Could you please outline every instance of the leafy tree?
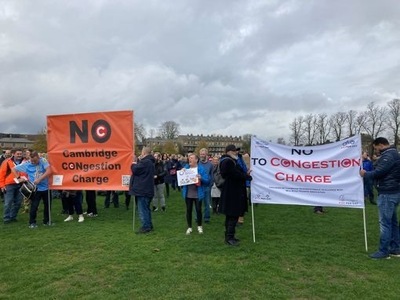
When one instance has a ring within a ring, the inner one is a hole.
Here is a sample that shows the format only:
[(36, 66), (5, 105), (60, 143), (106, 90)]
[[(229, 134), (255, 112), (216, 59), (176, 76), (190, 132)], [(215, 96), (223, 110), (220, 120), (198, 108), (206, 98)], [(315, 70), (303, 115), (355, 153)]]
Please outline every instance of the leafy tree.
[(163, 151), (163, 149), (164, 147), (160, 145), (156, 145), (152, 150), (154, 152), (158, 152), (162, 153)]
[(167, 121), (163, 123), (162, 124), (159, 128), (159, 134), (161, 138), (167, 139), (171, 140), (177, 138), (179, 134), (180, 129), (180, 125), (174, 121)]
[(251, 140), (252, 134), (244, 134), (242, 137), (243, 142), (242, 146), (243, 145), (241, 150), (245, 152), (250, 152), (251, 144)]
[(43, 128), (39, 133), (38, 131), (38, 135), (33, 145), (33, 149), (36, 151), (41, 152), (47, 152), (47, 128)]
[(199, 155), (200, 149), (204, 148), (208, 149), (208, 143), (204, 140), (200, 140), (196, 147), (194, 152), (198, 155)]
[(186, 155), (185, 150), (182, 144), (183, 143), (177, 143), (178, 153), (184, 155)]
[(166, 142), (163, 147), (163, 151), (161, 151), (169, 154), (176, 154), (177, 150), (173, 141), (166, 141)]

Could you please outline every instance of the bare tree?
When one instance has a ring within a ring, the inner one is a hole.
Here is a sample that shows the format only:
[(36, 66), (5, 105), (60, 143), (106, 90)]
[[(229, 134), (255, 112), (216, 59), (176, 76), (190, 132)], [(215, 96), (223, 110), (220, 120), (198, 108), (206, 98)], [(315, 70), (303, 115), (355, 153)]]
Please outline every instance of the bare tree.
[(303, 132), (302, 125), (303, 127), (303, 117), (301, 116), (296, 118), (295, 118), (292, 123), (290, 123), (289, 127), (292, 132), (291, 137), (291, 144), (292, 142), (294, 146), (297, 146), (301, 144), (301, 143)]
[(278, 139), (277, 137), (277, 144), (286, 145), (286, 142), (284, 138), (283, 137), (279, 137)]
[(134, 125), (135, 131), (134, 130), (135, 137), (135, 141), (138, 142), (138, 141), (144, 143), (146, 138), (146, 131), (144, 125), (140, 123), (136, 123), (135, 121)]
[(316, 116), (312, 114), (308, 114), (304, 119), (303, 124), (304, 122), (304, 136), (306, 145), (314, 145), (316, 136), (317, 134), (317, 118)]
[(162, 124), (159, 128), (159, 134), (161, 138), (169, 139), (173, 139), (177, 137), (179, 134), (180, 129), (180, 125), (174, 121), (167, 121), (163, 123)]
[(357, 112), (353, 110), (349, 110), (351, 111), (348, 111), (347, 116), (348, 132), (348, 136), (352, 136), (356, 134), (356, 124)]
[(366, 113), (364, 112), (359, 112), (356, 117), (355, 124), (355, 133), (357, 134), (361, 134), (362, 131), (365, 126), (367, 119)]
[(333, 134), (336, 141), (340, 141), (342, 139), (342, 135), (344, 130), (344, 124), (345, 126), (347, 120), (347, 116), (346, 113), (342, 112), (338, 112), (334, 114), (329, 118), (329, 124), (332, 130), (333, 130)]
[(373, 140), (381, 133), (385, 130), (385, 119), (387, 115), (387, 111), (386, 108), (382, 107), (376, 106), (374, 102), (370, 102), (367, 107), (367, 111), (365, 113), (366, 117), (366, 121), (363, 127), (366, 132), (371, 138)]
[(152, 128), (152, 130), (151, 128), (149, 132), (150, 138), (154, 138), (155, 136), (155, 129)]
[(329, 121), (328, 117), (326, 113), (322, 113), (317, 115), (317, 122), (318, 138), (319, 144), (325, 144), (325, 143), (330, 140), (328, 138), (330, 133), (331, 127), (330, 129)]
[(388, 104), (389, 109), (388, 110), (388, 115), (387, 124), (388, 126), (392, 131), (394, 138), (394, 144), (396, 148), (399, 143), (399, 139), (400, 119), (400, 99), (394, 99), (388, 102)]

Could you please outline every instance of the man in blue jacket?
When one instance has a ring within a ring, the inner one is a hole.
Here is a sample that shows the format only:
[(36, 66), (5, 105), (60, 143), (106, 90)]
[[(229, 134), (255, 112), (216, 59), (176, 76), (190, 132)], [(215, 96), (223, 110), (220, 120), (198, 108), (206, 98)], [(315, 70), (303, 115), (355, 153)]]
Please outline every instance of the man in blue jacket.
[(399, 227), (397, 219), (397, 208), (400, 202), (400, 156), (396, 148), (390, 146), (388, 140), (382, 137), (378, 137), (373, 142), (374, 150), (381, 155), (374, 170), (368, 171), (361, 169), (359, 174), (363, 177), (369, 179), (375, 179), (377, 183), (378, 197), (378, 204), (380, 231), (380, 237), (379, 250), (369, 256), (374, 259), (386, 259), (392, 256), (400, 257), (400, 244)]
[(138, 207), (139, 216), (141, 221), (141, 229), (136, 233), (148, 233), (153, 230), (152, 220), (150, 207), (151, 201), (154, 196), (154, 182), (155, 164), (155, 160), (151, 153), (151, 149), (148, 147), (143, 147), (141, 154), (138, 161), (133, 163), (131, 167), (132, 173), (132, 177), (130, 187), (130, 195), (136, 196)]

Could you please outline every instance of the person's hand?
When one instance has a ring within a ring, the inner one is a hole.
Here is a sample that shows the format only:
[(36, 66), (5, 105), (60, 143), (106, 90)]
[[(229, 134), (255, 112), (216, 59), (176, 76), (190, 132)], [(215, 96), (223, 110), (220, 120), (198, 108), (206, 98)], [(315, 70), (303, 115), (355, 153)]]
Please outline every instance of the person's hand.
[(33, 183), (36, 185), (40, 183), (41, 179), (40, 181), (38, 177), (37, 179), (35, 179)]
[(359, 173), (361, 177), (364, 177), (366, 173), (367, 172), (363, 169), (360, 169)]
[(22, 177), (15, 177), (14, 180), (17, 184), (22, 183), (27, 181), (27, 178), (24, 176), (20, 176)]

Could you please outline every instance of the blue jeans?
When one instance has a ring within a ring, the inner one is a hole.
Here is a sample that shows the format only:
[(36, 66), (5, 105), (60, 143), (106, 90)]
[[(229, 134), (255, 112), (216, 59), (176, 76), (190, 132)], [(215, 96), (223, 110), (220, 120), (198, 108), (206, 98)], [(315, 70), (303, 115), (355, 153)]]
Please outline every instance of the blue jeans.
[(211, 187), (207, 186), (203, 186), (204, 192), (204, 200), (203, 198), (204, 204), (204, 221), (207, 222), (210, 220), (210, 212), (211, 194)]
[(400, 193), (396, 194), (382, 194), (378, 195), (379, 225), (380, 223), (380, 239), (379, 252), (388, 255), (392, 251), (400, 251), (400, 246), (399, 227), (397, 219), (397, 208), (400, 202)]
[(364, 186), (364, 197), (368, 197), (373, 199), (374, 198), (373, 189), (373, 180), (369, 178), (365, 178), (364, 176), (363, 180)]
[(16, 184), (9, 184), (11, 185), (6, 185), (6, 192), (4, 195), (4, 211), (3, 220), (4, 222), (8, 222), (16, 219), (18, 211), (19, 211), (23, 199), (22, 195), (19, 191), (20, 187), (20, 185)]
[(152, 198), (148, 197), (140, 196), (136, 196), (138, 207), (139, 216), (141, 221), (142, 226), (141, 228), (145, 230), (152, 230), (153, 228), (151, 213), (150, 206)]

